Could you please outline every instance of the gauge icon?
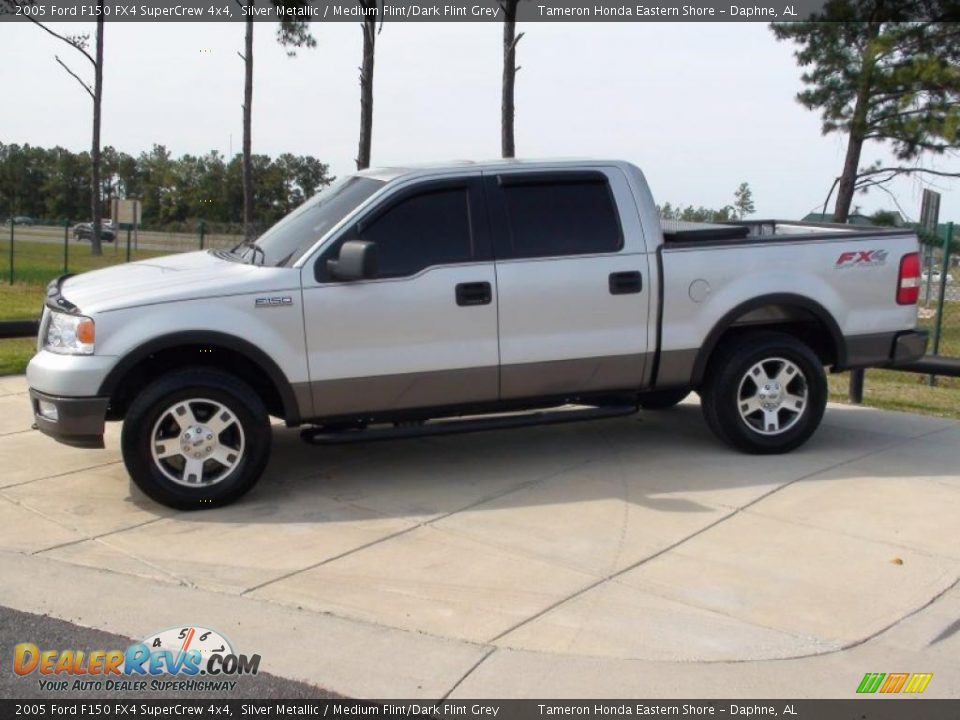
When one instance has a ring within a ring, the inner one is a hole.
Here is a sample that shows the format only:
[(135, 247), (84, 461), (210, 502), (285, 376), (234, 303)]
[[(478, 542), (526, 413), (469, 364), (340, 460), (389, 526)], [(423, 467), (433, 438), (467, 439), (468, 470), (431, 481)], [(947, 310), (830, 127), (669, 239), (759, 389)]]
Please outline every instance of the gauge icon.
[(169, 628), (147, 636), (143, 642), (150, 648), (151, 652), (168, 651), (175, 653), (184, 653), (192, 651), (200, 652), (201, 660), (205, 662), (214, 654), (227, 655), (234, 654), (230, 642), (222, 635), (214, 630), (200, 626), (180, 626)]

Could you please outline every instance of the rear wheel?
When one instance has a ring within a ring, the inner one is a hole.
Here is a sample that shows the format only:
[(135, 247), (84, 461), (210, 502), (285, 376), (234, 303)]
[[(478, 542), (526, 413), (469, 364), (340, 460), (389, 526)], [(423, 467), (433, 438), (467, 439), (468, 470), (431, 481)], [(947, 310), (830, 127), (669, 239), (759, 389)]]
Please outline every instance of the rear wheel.
[(205, 508), (228, 504), (249, 490), (260, 477), (269, 457), (271, 438), (269, 419), (265, 408), (254, 390), (233, 376), (216, 370), (195, 369), (178, 371), (162, 377), (150, 385), (133, 401), (125, 417), (121, 440), (124, 462), (134, 482), (149, 497), (169, 507), (188, 510)]
[(648, 411), (669, 409), (675, 406), (684, 400), (690, 393), (690, 389), (670, 389), (644, 393), (640, 395), (638, 402), (639, 407)]
[(821, 362), (808, 346), (789, 335), (771, 332), (762, 332), (741, 337), (720, 349), (708, 368), (708, 376), (702, 395), (702, 409), (707, 422), (713, 432), (731, 446), (749, 453), (770, 454), (789, 452), (806, 442), (820, 424), (826, 406), (827, 394), (826, 376)]

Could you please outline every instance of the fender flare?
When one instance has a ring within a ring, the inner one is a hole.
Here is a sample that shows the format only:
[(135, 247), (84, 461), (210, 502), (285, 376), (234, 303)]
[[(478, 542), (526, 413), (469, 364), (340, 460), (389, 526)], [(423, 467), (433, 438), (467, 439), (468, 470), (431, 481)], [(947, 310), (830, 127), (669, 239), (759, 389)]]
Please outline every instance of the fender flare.
[(242, 355), (260, 369), (272, 382), (279, 394), (288, 424), (300, 422), (301, 416), (300, 408), (294, 390), (283, 372), (272, 358), (258, 347), (245, 340), (225, 333), (206, 331), (181, 331), (157, 337), (145, 342), (126, 354), (122, 358), (110, 371), (101, 383), (98, 394), (102, 397), (111, 397), (123, 378), (138, 364), (153, 354), (185, 345), (198, 345), (225, 349)]
[(722, 317), (708, 334), (698, 353), (694, 364), (692, 381), (695, 387), (702, 383), (710, 358), (724, 333), (732, 327), (737, 319), (748, 313), (770, 305), (793, 306), (810, 313), (827, 328), (835, 351), (837, 362), (835, 367), (842, 368), (846, 366), (847, 353), (845, 340), (838, 324), (830, 312), (819, 303), (805, 296), (789, 293), (774, 293), (753, 298), (733, 308)]

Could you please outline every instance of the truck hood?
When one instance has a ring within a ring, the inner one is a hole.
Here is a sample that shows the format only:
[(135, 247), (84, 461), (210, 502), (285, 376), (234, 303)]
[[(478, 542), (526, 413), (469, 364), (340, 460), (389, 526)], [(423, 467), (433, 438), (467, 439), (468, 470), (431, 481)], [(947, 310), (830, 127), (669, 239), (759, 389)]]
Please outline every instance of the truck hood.
[(118, 265), (70, 277), (60, 286), (63, 297), (78, 307), (81, 313), (92, 313), (165, 302), (170, 302), (299, 286), (299, 270), (256, 266), (225, 259), (211, 252), (199, 251)]

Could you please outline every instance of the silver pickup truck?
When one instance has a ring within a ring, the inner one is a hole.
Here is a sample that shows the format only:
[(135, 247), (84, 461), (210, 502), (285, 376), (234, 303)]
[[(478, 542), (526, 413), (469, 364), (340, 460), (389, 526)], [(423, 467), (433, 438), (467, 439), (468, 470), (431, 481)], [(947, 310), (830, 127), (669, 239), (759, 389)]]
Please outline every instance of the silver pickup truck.
[(276, 224), (253, 244), (148, 260), (58, 279), (48, 288), (36, 355), (27, 370), (36, 427), (59, 441), (80, 446), (102, 446), (105, 420), (123, 420), (122, 452), (129, 474), (146, 495), (176, 508), (203, 508), (228, 503), (252, 487), (264, 470), (271, 448), (271, 416), (281, 419), (312, 443), (341, 443), (607, 417), (671, 407), (696, 390), (708, 425), (726, 443), (748, 453), (783, 453), (802, 445), (819, 426), (827, 399), (825, 371), (897, 364), (923, 355), (927, 337), (916, 329), (919, 270), (917, 237), (908, 231), (760, 222), (708, 225), (661, 222), (648, 185), (639, 168), (621, 161), (506, 162), (372, 170), (345, 177)]

